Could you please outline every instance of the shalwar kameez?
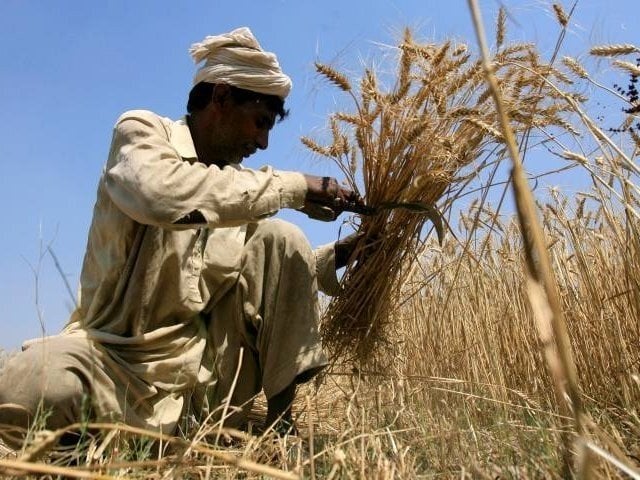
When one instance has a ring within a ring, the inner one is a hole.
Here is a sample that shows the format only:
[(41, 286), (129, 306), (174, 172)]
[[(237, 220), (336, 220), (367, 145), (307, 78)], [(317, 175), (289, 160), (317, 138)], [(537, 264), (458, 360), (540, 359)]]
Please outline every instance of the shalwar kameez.
[[(32, 341), (6, 365), (0, 377), (0, 423), (25, 427), (42, 405), (49, 413), (47, 427), (55, 428), (86, 419), (123, 421), (131, 425), (172, 433), (183, 414), (213, 412), (231, 392), (231, 406), (243, 407), (244, 414), (262, 387), (268, 399), (292, 383), (310, 378), (326, 364), (318, 332), (317, 289), (330, 294), (337, 292), (333, 243), (312, 251), (302, 232), (292, 224), (269, 218), (281, 208), (302, 208), (307, 188), (303, 174), (264, 167), (256, 171), (231, 164), (221, 168), (199, 162), (186, 118), (174, 122), (146, 110), (125, 112), (116, 123), (108, 159), (100, 179), (81, 276), (78, 305), (61, 334)], [(209, 38), (191, 49), (197, 61), (205, 61), (195, 81), (225, 82), (256, 91), (286, 96), (291, 82), (280, 71), (274, 55), (263, 52), (247, 28)], [(13, 444), (21, 439), (14, 431), (3, 434)], [(236, 422), (242, 422), (244, 415), (235, 415)], [(235, 388), (230, 392), (236, 374)]]

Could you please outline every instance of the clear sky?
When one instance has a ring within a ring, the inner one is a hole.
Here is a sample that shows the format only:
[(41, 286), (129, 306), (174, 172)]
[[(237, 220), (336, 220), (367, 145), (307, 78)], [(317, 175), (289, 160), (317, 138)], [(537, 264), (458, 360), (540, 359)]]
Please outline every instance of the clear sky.
[[(47, 334), (56, 333), (67, 320), (72, 303), (61, 278), (45, 248), (50, 244), (72, 289), (76, 290), (99, 176), (108, 151), (113, 123), (123, 110), (146, 108), (176, 119), (183, 114), (195, 67), (188, 54), (190, 44), (210, 35), (249, 25), (264, 48), (277, 53), (282, 67), (292, 78), (295, 85), (287, 103), (292, 115), (272, 132), (269, 149), (250, 158), (245, 164), (252, 168), (268, 163), (278, 168), (320, 174), (332, 174), (332, 166), (312, 158), (299, 143), (299, 137), (320, 130), (340, 95), (314, 74), (314, 59), (330, 63), (347, 72), (359, 75), (363, 66), (394, 54), (392, 46), (405, 26), (413, 27), (417, 38), (438, 40), (453, 38), (476, 45), (466, 0), (315, 0), (208, 1), (116, 0), (91, 2), (76, 0), (1, 0), (0, 5), (0, 197), (4, 218), (0, 242), (0, 349), (17, 349), (23, 340), (42, 334), (37, 312), (39, 307)], [(579, 57), (596, 43), (640, 43), (638, 0), (581, 0), (564, 49)], [(509, 28), (511, 38), (536, 42), (544, 54), (551, 52), (559, 31), (548, 1), (503, 1), (510, 13)], [(314, 246), (337, 238), (339, 224), (318, 224), (293, 211), (284, 216), (302, 226)], [(500, 2), (485, 0), (480, 2), (490, 32)]]

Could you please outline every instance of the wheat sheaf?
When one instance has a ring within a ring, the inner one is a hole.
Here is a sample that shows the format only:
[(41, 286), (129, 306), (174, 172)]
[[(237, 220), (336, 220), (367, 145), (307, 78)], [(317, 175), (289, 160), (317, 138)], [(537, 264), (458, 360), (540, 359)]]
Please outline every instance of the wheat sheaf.
[[(367, 240), (360, 243), (342, 280), (342, 292), (329, 303), (322, 325), (324, 343), (334, 357), (365, 363), (374, 358), (379, 350), (394, 343), (394, 327), (391, 314), (399, 305), (402, 284), (415, 262), (430, 221), (434, 223), (441, 237), (444, 233), (441, 219), (435, 208), (462, 191), (459, 186), (473, 178), (487, 162), (485, 152), (500, 150), (503, 140), (488, 89), (485, 84), (480, 60), (472, 56), (465, 45), (446, 41), (438, 44), (417, 42), (408, 28), (398, 46), (397, 67), (391, 90), (382, 89), (375, 69), (366, 68), (360, 80), (355, 82), (329, 65), (316, 63), (317, 72), (341, 90), (354, 102), (351, 111), (334, 112), (329, 118), (331, 141), (326, 145), (304, 136), (302, 142), (315, 153), (331, 159), (337, 163), (351, 187), (362, 195), (368, 205), (378, 209), (376, 214), (362, 217), (357, 228)], [(498, 28), (497, 49), (492, 60), (515, 132), (522, 134), (534, 128), (556, 127), (564, 128), (569, 124), (563, 117), (569, 107), (560, 90), (549, 86), (549, 82), (570, 83), (565, 74), (543, 62), (532, 44), (503, 45), (504, 28)]]

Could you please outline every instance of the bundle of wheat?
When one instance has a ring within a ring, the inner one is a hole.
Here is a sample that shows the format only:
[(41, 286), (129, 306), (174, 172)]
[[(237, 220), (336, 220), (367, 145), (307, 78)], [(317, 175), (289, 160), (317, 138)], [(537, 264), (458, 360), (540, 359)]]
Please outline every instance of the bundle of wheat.
[[(368, 205), (376, 209), (376, 214), (363, 217), (358, 228), (368, 239), (355, 251), (343, 280), (343, 291), (329, 303), (323, 324), (324, 342), (335, 358), (347, 358), (361, 362), (374, 359), (374, 353), (379, 347), (390, 344), (394, 336), (389, 314), (397, 307), (402, 284), (423, 240), (427, 219), (434, 223), (440, 238), (443, 234), (442, 219), (435, 209), (436, 203), (447, 204), (483, 168), (500, 157), (490, 158), (485, 152), (498, 152), (503, 141), (489, 89), (485, 86), (481, 61), (473, 59), (466, 46), (448, 41), (441, 44), (425, 44), (415, 41), (408, 28), (399, 47), (399, 59), (394, 88), (389, 91), (381, 89), (375, 70), (366, 69), (357, 91), (345, 75), (324, 64), (316, 64), (317, 71), (350, 96), (356, 108), (351, 113), (338, 112), (329, 116), (333, 142), (326, 147), (306, 136), (301, 141), (315, 153), (333, 159), (344, 173), (351, 188), (361, 193)], [(514, 130), (518, 133), (530, 132), (532, 128), (556, 127), (571, 129), (563, 114), (570, 109), (564, 98), (568, 95), (549, 85), (548, 79), (565, 84), (572, 83), (566, 75), (542, 61), (532, 44), (504, 45), (504, 15), (500, 15), (498, 23), (495, 52), (492, 61)]]

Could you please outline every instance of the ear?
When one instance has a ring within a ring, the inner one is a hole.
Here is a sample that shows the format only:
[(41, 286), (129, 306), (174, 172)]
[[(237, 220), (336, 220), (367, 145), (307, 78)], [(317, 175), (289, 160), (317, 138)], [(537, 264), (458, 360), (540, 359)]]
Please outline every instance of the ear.
[(230, 87), (226, 84), (216, 84), (213, 89), (212, 97), (212, 101), (216, 106), (221, 106), (230, 99)]

